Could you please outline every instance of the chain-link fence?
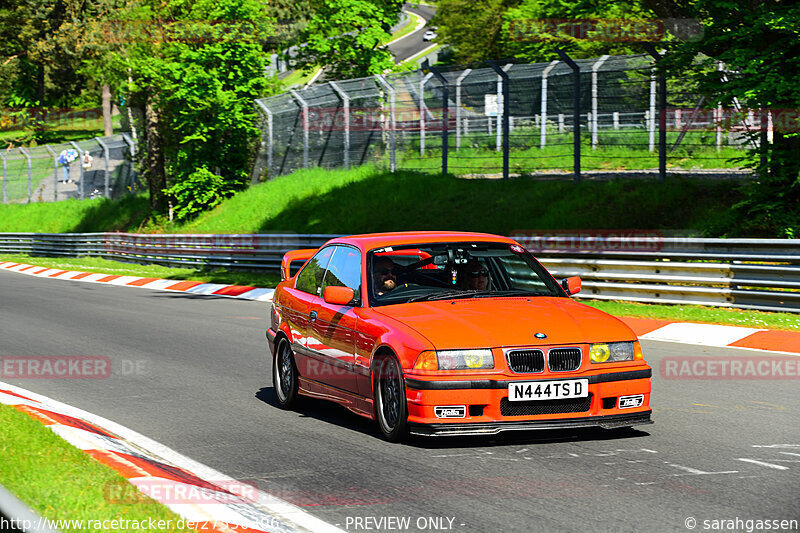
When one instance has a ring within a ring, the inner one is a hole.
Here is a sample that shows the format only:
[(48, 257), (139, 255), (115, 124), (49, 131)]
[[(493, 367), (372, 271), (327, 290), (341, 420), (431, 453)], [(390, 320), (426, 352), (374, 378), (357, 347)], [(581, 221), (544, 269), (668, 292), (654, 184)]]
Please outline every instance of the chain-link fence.
[[(139, 185), (132, 163), (136, 148), (135, 143), (127, 133), (75, 142), (24, 148), (10, 148), (0, 151), (0, 158), (2, 165), (2, 202), (9, 203), (51, 202), (75, 198), (80, 199), (102, 197), (115, 198), (134, 192)], [(62, 157), (63, 152), (67, 152), (67, 157)]]
[(446, 170), (461, 175), (503, 176), (514, 175), (574, 178), (604, 174), (663, 175), (670, 172), (736, 177), (743, 172), (731, 158), (743, 156), (743, 150), (755, 146), (746, 134), (761, 129), (760, 114), (748, 118), (745, 110), (708, 109), (707, 101), (688, 80), (669, 79), (660, 84), (651, 56), (645, 54), (573, 60), (565, 56), (544, 64), (490, 63), (467, 67), (426, 68), (415, 72), (326, 83), (256, 101), (262, 117), (262, 140), (254, 171), (255, 177), (274, 177), (308, 167), (346, 167), (371, 162), (393, 169)]

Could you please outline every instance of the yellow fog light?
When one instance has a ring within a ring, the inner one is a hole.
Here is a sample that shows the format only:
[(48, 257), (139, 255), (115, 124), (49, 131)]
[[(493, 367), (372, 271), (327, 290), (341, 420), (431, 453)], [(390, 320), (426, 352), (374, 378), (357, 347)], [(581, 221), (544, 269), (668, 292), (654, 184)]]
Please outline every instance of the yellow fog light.
[(591, 362), (596, 363), (602, 363), (608, 361), (611, 354), (609, 346), (606, 344), (593, 344), (590, 349), (590, 358)]

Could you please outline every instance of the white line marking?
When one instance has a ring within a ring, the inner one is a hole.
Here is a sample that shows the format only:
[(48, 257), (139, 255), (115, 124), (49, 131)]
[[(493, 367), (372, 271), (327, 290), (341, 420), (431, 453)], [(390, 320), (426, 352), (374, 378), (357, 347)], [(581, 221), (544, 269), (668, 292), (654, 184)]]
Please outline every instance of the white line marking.
[(800, 454), (789, 452), (779, 452), (779, 453), (787, 455), (795, 456), (800, 457)]
[(778, 470), (788, 470), (789, 468), (781, 465), (777, 465), (770, 463), (765, 462), (747, 458), (736, 458), (736, 460), (749, 463), (755, 464), (761, 466)]
[(667, 462), (667, 464), (674, 467), (687, 472), (687, 474), (673, 474), (674, 476), (687, 475), (707, 475), (726, 474), (731, 474), (740, 472), (738, 471), (730, 471), (712, 472), (708, 472), (689, 467), (684, 466)]
[(757, 448), (800, 448), (800, 445), (796, 444), (773, 444), (771, 445), (752, 445), (752, 447)]

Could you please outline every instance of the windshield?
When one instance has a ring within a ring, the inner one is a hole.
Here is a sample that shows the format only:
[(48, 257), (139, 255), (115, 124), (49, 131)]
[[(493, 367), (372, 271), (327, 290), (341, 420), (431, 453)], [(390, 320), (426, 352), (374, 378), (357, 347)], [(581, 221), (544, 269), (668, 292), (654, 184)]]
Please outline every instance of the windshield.
[(501, 296), (543, 296), (566, 297), (565, 293), (544, 268), (526, 251), (518, 245), (505, 243), (469, 242), (465, 243), (430, 243), (380, 248), (369, 252), (368, 259), (371, 305), (378, 306), (420, 301)]

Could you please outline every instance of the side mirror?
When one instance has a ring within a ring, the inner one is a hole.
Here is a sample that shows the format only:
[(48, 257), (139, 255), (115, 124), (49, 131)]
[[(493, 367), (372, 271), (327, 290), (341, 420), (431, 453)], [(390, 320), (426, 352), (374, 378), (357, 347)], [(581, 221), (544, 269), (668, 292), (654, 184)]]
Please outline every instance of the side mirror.
[(325, 288), (323, 297), (325, 302), (334, 305), (350, 305), (354, 298), (355, 294), (354, 289), (349, 287), (329, 286)]
[(561, 284), (562, 288), (566, 291), (568, 295), (573, 295), (579, 293), (581, 290), (581, 278), (578, 276), (573, 276), (561, 280)]

